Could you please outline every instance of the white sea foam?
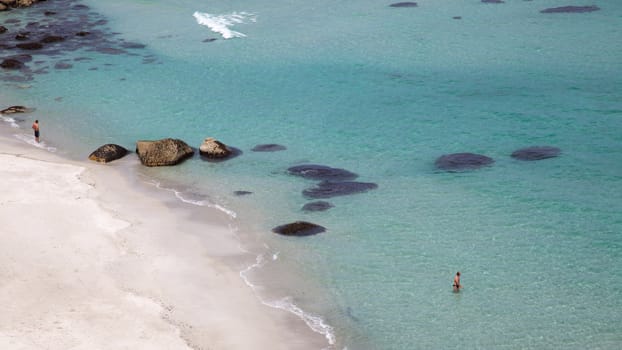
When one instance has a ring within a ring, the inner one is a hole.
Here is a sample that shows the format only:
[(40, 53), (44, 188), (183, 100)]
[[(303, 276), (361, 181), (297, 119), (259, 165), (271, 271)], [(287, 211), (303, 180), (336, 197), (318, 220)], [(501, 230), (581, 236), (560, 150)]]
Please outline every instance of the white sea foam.
[(256, 22), (256, 17), (254, 14), (245, 12), (234, 12), (230, 14), (215, 15), (207, 13), (199, 12), (198, 11), (193, 14), (198, 24), (209, 27), (212, 31), (220, 34), (225, 39), (229, 39), (237, 37), (246, 37), (245, 34), (229, 29), (236, 24), (242, 24), (248, 21), (252, 22)]
[(1, 116), (2, 120), (7, 123), (11, 125), (11, 127), (15, 128), (19, 128), (19, 125), (18, 125), (16, 120), (15, 119), (11, 117)]
[(281, 299), (270, 302), (263, 301), (263, 303), (269, 306), (291, 312), (303, 320), (312, 330), (325, 336), (331, 346), (335, 344), (335, 337), (333, 328), (330, 325), (326, 324), (322, 318), (304, 311), (293, 302), (289, 296)]
[[(291, 313), (297, 316), (305, 322), (309, 328), (318, 333), (324, 335), (328, 342), (330, 347), (335, 344), (336, 340), (333, 328), (324, 322), (324, 321), (320, 316), (314, 315), (305, 311), (299, 307), (293, 302), (291, 297), (285, 297), (281, 299), (272, 301), (267, 301), (262, 299), (258, 296), (262, 304), (274, 308), (280, 309)], [(256, 262), (240, 272), (239, 275), (243, 280), (255, 293), (260, 287), (249, 280), (248, 275), (252, 270), (263, 267), (267, 262), (263, 255), (261, 254), (256, 257)], [(270, 255), (273, 261), (278, 259), (279, 251)]]
[(31, 145), (48, 151), (51, 152), (55, 152), (58, 150), (54, 147), (48, 146), (44, 141), (38, 142), (37, 143), (34, 137), (34, 136), (23, 134), (14, 134), (14, 137)]
[(173, 188), (167, 188), (162, 186), (160, 182), (153, 180), (149, 181), (146, 182), (152, 185), (159, 189), (168, 191), (173, 192), (176, 198), (185, 203), (198, 206), (203, 206), (216, 209), (223, 212), (231, 218), (234, 219), (237, 217), (237, 213), (234, 211), (212, 202), (208, 200), (200, 200), (188, 198), (184, 194), (184, 193)]

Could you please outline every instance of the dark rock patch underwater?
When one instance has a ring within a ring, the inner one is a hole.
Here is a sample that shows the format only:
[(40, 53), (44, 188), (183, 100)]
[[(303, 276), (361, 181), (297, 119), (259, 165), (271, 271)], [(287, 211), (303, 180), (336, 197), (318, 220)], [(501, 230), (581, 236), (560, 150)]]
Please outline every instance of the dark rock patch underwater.
[(482, 155), (470, 153), (455, 153), (453, 154), (443, 155), (436, 160), (435, 164), (438, 169), (449, 171), (464, 171), (477, 169), (495, 163), (492, 158)]

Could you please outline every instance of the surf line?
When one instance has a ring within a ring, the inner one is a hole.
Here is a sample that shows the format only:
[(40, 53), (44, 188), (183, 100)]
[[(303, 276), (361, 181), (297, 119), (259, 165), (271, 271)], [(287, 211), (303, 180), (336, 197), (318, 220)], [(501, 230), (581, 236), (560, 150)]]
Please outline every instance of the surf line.
[(256, 17), (254, 14), (245, 12), (234, 12), (230, 14), (215, 15), (196, 11), (193, 15), (198, 24), (206, 26), (212, 31), (220, 34), (225, 39), (229, 39), (239, 37), (246, 37), (246, 34), (230, 29), (236, 24), (243, 24), (247, 21), (256, 22)]

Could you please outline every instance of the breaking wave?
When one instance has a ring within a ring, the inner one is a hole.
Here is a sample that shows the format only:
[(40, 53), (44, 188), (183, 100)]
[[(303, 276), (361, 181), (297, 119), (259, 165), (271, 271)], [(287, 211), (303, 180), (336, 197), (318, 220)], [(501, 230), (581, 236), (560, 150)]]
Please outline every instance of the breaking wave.
[(246, 23), (247, 21), (254, 22), (256, 21), (256, 17), (254, 14), (245, 12), (234, 12), (230, 14), (216, 15), (196, 11), (193, 15), (198, 24), (209, 27), (212, 31), (220, 34), (225, 39), (229, 39), (237, 37), (246, 37), (246, 35), (240, 32), (231, 29), (234, 25)]

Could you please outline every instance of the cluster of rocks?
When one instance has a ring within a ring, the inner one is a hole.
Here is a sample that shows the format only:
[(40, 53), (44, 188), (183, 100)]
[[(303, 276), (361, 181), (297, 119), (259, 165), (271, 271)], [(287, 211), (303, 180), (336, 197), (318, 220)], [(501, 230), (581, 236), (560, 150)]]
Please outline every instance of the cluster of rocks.
[[(8, 54), (0, 58), (0, 80), (12, 82), (22, 82), (34, 80), (35, 75), (48, 73), (50, 69), (71, 69), (75, 62), (90, 61), (94, 58), (88, 56), (69, 59), (62, 59), (63, 54), (76, 51), (92, 52), (109, 55), (125, 55), (138, 56), (135, 50), (145, 48), (143, 44), (123, 40), (115, 37), (116, 33), (111, 33), (106, 26), (107, 20), (102, 16), (90, 10), (88, 6), (81, 4), (76, 0), (57, 0), (53, 1), (41, 1), (18, 17), (6, 19), (0, 29), (0, 52)], [(14, 0), (0, 0), (0, 6), (21, 7), (28, 6), (37, 1)], [(143, 55), (143, 63), (153, 63), (157, 60), (151, 55)], [(98, 66), (93, 66), (89, 70), (97, 70)]]
[[(344, 169), (314, 164), (304, 164), (290, 167), (287, 172), (291, 175), (296, 176), (311, 180), (319, 181), (315, 186), (301, 191), (304, 197), (310, 199), (325, 199), (340, 196), (350, 195), (369, 191), (378, 187), (378, 185), (374, 183), (353, 181), (359, 176), (355, 173)], [(292, 223), (283, 225), (273, 228), (273, 232), (284, 235), (291, 236), (306, 236), (324, 232), (325, 228), (315, 224), (303, 221), (297, 221)], [(332, 203), (321, 200), (306, 203), (302, 208), (303, 211), (311, 212), (324, 211), (333, 207)]]
[[(136, 142), (136, 152), (142, 164), (149, 167), (162, 166), (170, 166), (178, 164), (184, 160), (194, 155), (195, 151), (184, 140), (169, 138), (158, 140), (140, 140)], [(234, 155), (232, 148), (213, 138), (206, 138), (199, 148), (201, 156), (211, 159), (228, 159)], [(116, 144), (107, 144), (98, 148), (89, 155), (89, 159), (99, 162), (105, 163), (119, 159), (129, 153), (128, 149)]]

